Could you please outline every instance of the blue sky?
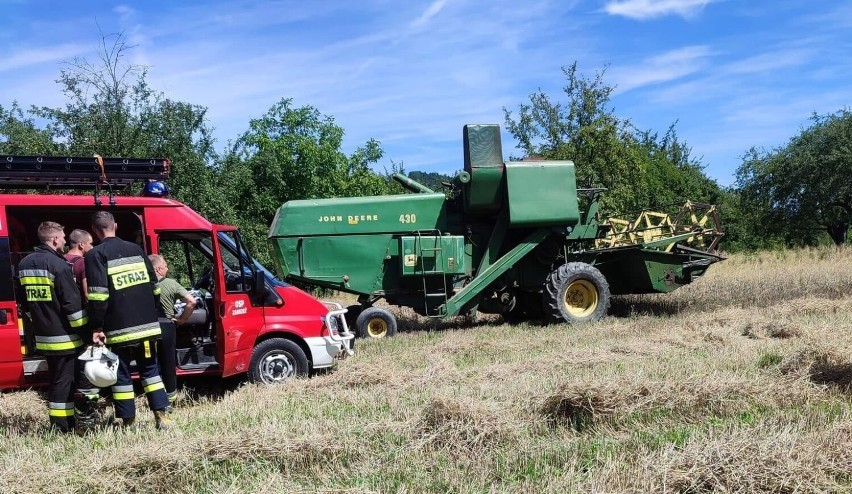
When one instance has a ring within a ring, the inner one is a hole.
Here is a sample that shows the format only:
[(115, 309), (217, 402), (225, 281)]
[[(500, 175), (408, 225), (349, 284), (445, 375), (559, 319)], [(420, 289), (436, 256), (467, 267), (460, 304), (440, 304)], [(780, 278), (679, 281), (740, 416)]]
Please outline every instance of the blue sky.
[[(504, 123), (502, 108), (514, 109), (539, 88), (558, 99), (565, 81), (560, 68), (577, 61), (579, 70), (588, 76), (608, 65), (604, 82), (617, 88), (612, 101), (616, 113), (641, 128), (663, 132), (676, 120), (679, 134), (703, 160), (709, 175), (727, 186), (744, 152), (752, 146), (772, 148), (783, 144), (806, 124), (811, 114), (837, 111), (852, 102), (852, 1), (641, 0), (465, 0), (268, 1), (39, 2), (0, 0), (0, 104), (61, 106), (63, 99), (56, 82), (62, 62), (78, 57), (95, 58), (102, 33), (124, 32), (133, 48), (132, 62), (149, 66), (149, 83), (172, 98), (205, 106), (220, 149), (282, 97), (293, 98), (295, 105), (312, 105), (345, 128), (347, 152), (373, 137), (381, 142), (386, 154), (380, 166), (402, 161), (407, 169), (452, 173), (462, 168), (461, 127), (466, 123)], [(512, 138), (504, 135), (504, 157), (514, 154)]]

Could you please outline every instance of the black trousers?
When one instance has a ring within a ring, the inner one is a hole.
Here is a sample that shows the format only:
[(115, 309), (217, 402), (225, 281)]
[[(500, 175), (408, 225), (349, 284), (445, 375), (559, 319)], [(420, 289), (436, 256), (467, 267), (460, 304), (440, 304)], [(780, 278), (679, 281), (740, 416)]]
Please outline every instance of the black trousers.
[(159, 372), (154, 339), (127, 346), (118, 347), (111, 350), (119, 357), (118, 378), (116, 384), (112, 387), (115, 416), (124, 419), (135, 417), (136, 413), (134, 400), (135, 396), (129, 363), (135, 359), (141, 382), (144, 392), (148, 400), (149, 408), (153, 411), (165, 410), (168, 405), (168, 401)]
[(170, 404), (175, 402), (177, 391), (176, 360), (176, 325), (171, 319), (160, 318), (159, 320), (162, 333), (157, 343), (157, 355), (160, 366), (160, 373)]
[(47, 355), (46, 360), (48, 365), (49, 381), (48, 399), (49, 403), (49, 415), (51, 426), (62, 432), (68, 432), (72, 430), (74, 425), (75, 405), (85, 413), (88, 413), (92, 400), (97, 400), (98, 389), (93, 386), (83, 374), (84, 362), (77, 359), (83, 349), (79, 350), (72, 354), (62, 355)]

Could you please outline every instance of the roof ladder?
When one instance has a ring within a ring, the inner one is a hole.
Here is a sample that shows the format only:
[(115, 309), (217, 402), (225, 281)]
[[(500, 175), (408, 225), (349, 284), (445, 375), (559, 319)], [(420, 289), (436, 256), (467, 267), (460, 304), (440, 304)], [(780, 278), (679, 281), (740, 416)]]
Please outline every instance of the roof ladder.
[(104, 186), (109, 190), (109, 200), (111, 205), (115, 205), (114, 190), (123, 188), (136, 181), (163, 181), (169, 177), (171, 163), (166, 159), (103, 158), (98, 155), (90, 157), (13, 156), (13, 155), (0, 156), (0, 189), (75, 189), (95, 187), (95, 205), (102, 205), (99, 194)]

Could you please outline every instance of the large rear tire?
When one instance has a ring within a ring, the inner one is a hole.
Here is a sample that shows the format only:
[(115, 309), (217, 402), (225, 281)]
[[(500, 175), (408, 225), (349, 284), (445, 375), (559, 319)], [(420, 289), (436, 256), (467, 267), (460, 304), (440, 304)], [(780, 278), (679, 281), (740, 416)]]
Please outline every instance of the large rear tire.
[(610, 294), (608, 282), (599, 270), (593, 266), (583, 262), (571, 262), (561, 266), (550, 274), (545, 282), (542, 297), (542, 304), (546, 322), (566, 322), (574, 324), (597, 321), (606, 315), (610, 304)]
[(374, 339), (389, 337), (396, 335), (398, 327), (396, 318), (391, 312), (379, 307), (371, 307), (363, 310), (356, 320), (356, 335), (363, 338), (376, 338)]

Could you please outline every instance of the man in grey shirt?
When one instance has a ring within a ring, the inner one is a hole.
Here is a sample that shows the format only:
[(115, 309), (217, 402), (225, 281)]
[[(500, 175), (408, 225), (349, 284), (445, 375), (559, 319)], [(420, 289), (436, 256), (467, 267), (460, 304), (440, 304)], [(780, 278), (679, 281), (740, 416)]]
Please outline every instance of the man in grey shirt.
[[(160, 290), (160, 325), (162, 329), (162, 334), (158, 350), (158, 358), (160, 362), (162, 379), (170, 404), (174, 404), (177, 394), (176, 369), (176, 327), (185, 323), (189, 318), (194, 310), (196, 303), (195, 298), (176, 280), (167, 277), (169, 267), (163, 256), (156, 254), (152, 254), (148, 256), (157, 277)], [(177, 301), (184, 301), (186, 305), (181, 315), (176, 319), (174, 305)]]

